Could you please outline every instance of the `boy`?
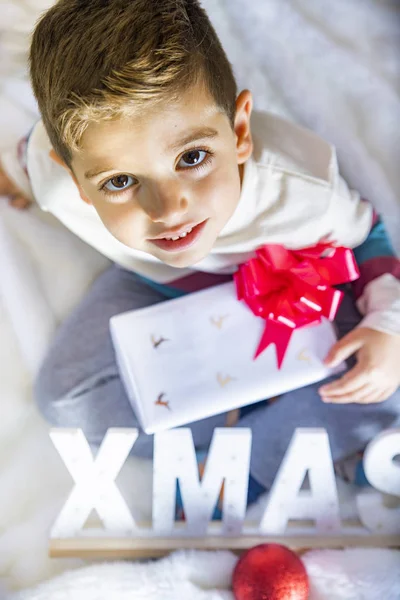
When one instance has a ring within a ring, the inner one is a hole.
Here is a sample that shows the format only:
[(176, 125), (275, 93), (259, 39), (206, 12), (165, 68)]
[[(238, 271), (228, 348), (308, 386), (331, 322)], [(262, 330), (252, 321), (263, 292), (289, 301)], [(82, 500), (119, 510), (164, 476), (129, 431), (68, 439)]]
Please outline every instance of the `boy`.
[[(336, 462), (361, 450), (380, 430), (399, 424), (400, 406), (398, 357), (400, 350), (400, 269), (379, 219), (365, 200), (349, 189), (339, 175), (334, 148), (312, 133), (270, 114), (252, 114), (252, 94), (246, 89), (238, 95), (231, 67), (207, 17), (196, 0), (117, 0), (84, 2), (61, 0), (40, 19), (33, 36), (30, 57), (31, 80), (42, 117), (20, 149), (21, 160), (27, 159), (26, 176), (10, 152), (3, 155), (3, 193), (8, 191), (22, 204), (18, 184), (77, 235), (117, 263), (100, 276), (84, 299), (59, 329), (37, 378), (34, 392), (43, 415), (55, 426), (81, 427), (90, 443), (98, 447), (108, 427), (138, 427), (117, 370), (109, 330), (109, 319), (113, 315), (228, 280), (237, 267), (264, 243), (279, 243), (295, 249), (326, 241), (354, 248), (362, 274), (354, 289), (363, 321), (348, 290), (337, 318), (341, 339), (326, 358), (331, 366), (356, 354), (356, 363), (343, 377), (285, 394), (275, 403), (263, 402), (241, 410), (236, 426), (251, 427), (253, 434), (249, 503), (270, 486), (296, 426), (326, 427)], [(219, 415), (191, 425), (196, 448), (205, 450), (216, 426), (225, 426), (228, 416)], [(140, 456), (152, 456), (152, 437), (142, 434), (132, 450)]]

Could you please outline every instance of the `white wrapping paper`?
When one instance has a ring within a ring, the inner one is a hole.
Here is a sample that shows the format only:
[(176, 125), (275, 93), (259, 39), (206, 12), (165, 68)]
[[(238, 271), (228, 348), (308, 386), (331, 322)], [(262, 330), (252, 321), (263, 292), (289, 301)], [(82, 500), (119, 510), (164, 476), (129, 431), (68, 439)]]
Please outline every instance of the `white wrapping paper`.
[(343, 365), (333, 371), (323, 364), (323, 360), (336, 339), (334, 327), (329, 321), (324, 321), (321, 325), (303, 328), (294, 332), (281, 369), (277, 368), (275, 346), (270, 346), (254, 361), (253, 357), (265, 325), (262, 319), (254, 316), (245, 304), (237, 300), (234, 283), (228, 283), (149, 307), (117, 315), (111, 319), (110, 326), (120, 372), (134, 410), (145, 432), (150, 433), (182, 425), (278, 395), (323, 379), (335, 372), (342, 370)]

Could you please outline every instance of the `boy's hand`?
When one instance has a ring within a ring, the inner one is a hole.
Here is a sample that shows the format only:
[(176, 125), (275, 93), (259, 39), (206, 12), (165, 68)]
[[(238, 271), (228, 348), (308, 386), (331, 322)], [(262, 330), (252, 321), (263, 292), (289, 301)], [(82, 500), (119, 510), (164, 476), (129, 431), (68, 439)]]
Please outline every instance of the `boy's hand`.
[(365, 404), (382, 402), (392, 395), (400, 385), (400, 369), (399, 365), (400, 347), (400, 335), (390, 335), (368, 328), (359, 327), (345, 336), (332, 347), (325, 360), (326, 366), (333, 367), (357, 352), (357, 365), (338, 380), (329, 384), (322, 386), (319, 390), (323, 402), (342, 403), (358, 403)]
[(10, 180), (4, 171), (0, 162), (0, 196), (8, 196), (10, 205), (20, 210), (25, 209), (32, 203), (30, 199), (26, 197), (24, 193), (16, 187), (14, 183)]

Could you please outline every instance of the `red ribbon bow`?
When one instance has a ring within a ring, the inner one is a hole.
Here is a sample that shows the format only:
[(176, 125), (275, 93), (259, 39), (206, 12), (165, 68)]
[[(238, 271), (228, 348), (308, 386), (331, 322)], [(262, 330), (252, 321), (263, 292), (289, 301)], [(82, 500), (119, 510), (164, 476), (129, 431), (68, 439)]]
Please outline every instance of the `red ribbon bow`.
[(241, 265), (234, 276), (239, 300), (244, 300), (255, 315), (264, 318), (267, 322), (254, 358), (258, 357), (270, 344), (276, 344), (278, 368), (281, 367), (292, 334), (295, 329), (320, 323), (323, 316), (332, 321), (335, 317), (344, 293), (329, 286), (356, 280), (360, 276), (353, 253), (350, 249), (322, 244), (300, 250), (292, 251), (280, 245), (270, 244), (262, 247), (256, 251), (256, 257)]

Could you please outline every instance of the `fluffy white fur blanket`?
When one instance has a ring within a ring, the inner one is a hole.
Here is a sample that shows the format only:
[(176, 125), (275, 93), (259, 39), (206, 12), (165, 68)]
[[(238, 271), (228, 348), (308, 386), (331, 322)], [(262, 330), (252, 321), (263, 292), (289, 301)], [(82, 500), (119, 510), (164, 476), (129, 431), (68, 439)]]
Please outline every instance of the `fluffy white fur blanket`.
[[(208, 553), (195, 551), (177, 552), (158, 562), (138, 563), (117, 562), (91, 566), (68, 572), (31, 590), (26, 590), (11, 596), (6, 600), (99, 600), (105, 598), (116, 600), (179, 600), (189, 598), (193, 600), (233, 600), (233, 594), (230, 589), (232, 572), (237, 558), (229, 552)], [(387, 600), (398, 600), (400, 587), (400, 554), (387, 550), (367, 550), (354, 549), (339, 551), (309, 551), (303, 558), (309, 575), (311, 587), (309, 600), (376, 600), (381, 597)]]

